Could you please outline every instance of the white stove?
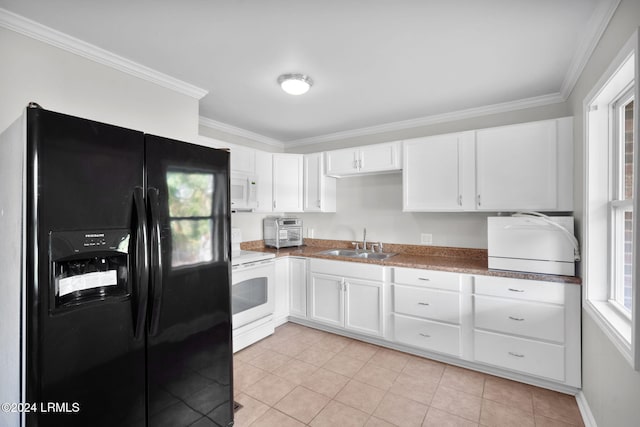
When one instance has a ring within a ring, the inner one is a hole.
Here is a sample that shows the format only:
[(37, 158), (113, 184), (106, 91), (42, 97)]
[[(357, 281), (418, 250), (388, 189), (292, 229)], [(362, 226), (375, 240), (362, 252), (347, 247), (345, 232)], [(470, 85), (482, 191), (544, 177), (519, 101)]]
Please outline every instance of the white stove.
[(233, 227), (231, 236), (232, 246), (232, 304), (233, 346), (235, 352), (273, 333), (274, 329), (274, 295), (275, 265), (274, 260), (276, 254), (256, 251), (245, 251), (240, 249), (240, 244), (242, 237), (239, 229)]

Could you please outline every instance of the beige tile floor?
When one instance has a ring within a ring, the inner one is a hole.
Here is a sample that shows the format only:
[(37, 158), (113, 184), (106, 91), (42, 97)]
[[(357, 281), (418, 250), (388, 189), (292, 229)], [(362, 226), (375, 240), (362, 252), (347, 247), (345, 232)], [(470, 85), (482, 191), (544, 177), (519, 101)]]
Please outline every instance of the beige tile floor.
[(277, 327), (275, 334), (235, 354), (234, 359), (234, 399), (244, 406), (236, 412), (235, 427), (286, 427), (307, 426), (321, 427), (394, 426), (439, 427), (456, 426), (553, 427), (584, 426), (574, 397), (418, 357), (291, 323)]

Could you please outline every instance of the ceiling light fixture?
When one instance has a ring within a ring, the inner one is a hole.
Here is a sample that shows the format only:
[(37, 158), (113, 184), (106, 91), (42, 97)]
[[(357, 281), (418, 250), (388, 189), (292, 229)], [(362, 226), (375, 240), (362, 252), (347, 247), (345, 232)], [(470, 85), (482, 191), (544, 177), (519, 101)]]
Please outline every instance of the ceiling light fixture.
[(309, 76), (301, 74), (284, 74), (279, 76), (277, 80), (281, 87), (283, 91), (289, 94), (294, 95), (300, 95), (306, 93), (310, 89), (313, 84), (312, 80)]

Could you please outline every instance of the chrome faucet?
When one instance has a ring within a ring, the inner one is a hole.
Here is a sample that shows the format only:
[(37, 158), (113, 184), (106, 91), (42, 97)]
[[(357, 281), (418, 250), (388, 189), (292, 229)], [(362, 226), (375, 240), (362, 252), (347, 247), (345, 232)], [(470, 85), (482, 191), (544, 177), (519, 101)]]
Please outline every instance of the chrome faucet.
[(365, 252), (366, 252), (367, 248), (366, 233), (366, 226), (363, 231), (363, 245), (362, 247)]

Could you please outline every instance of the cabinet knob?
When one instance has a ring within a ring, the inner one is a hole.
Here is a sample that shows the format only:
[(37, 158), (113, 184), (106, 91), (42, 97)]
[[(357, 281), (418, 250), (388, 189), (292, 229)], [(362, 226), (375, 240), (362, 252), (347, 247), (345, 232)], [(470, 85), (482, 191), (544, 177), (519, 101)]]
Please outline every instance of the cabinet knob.
[(524, 358), (525, 356), (525, 355), (512, 352), (508, 352), (508, 354), (514, 357), (520, 358)]
[(508, 316), (509, 319), (516, 321), (524, 321), (525, 319), (523, 318), (519, 318), (511, 316)]
[(508, 288), (509, 291), (519, 293), (525, 292), (525, 291), (520, 289)]
[(423, 333), (419, 333), (419, 335), (426, 338), (430, 338), (431, 336), (431, 335)]
[(481, 196), (479, 193), (477, 196), (477, 205), (480, 206), (481, 206)]
[(418, 302), (418, 305), (428, 306), (431, 304), (424, 302)]
[(429, 278), (419, 277), (418, 276), (418, 280), (426, 281), (430, 281), (430, 280)]
[(459, 206), (462, 206), (462, 195), (460, 194), (458, 198), (458, 202)]

